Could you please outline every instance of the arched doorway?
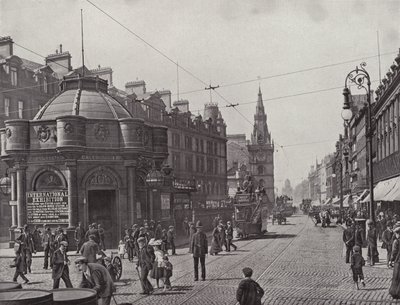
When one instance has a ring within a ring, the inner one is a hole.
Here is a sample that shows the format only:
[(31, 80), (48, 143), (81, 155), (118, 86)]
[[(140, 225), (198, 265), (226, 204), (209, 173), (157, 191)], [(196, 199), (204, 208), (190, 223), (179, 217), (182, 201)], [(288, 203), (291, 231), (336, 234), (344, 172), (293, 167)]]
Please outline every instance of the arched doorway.
[(98, 167), (87, 174), (85, 180), (86, 198), (86, 219), (85, 223), (87, 226), (92, 223), (101, 224), (105, 232), (105, 244), (106, 248), (112, 248), (116, 247), (119, 241), (119, 229), (120, 223), (118, 215), (119, 215), (118, 192), (120, 184), (116, 174), (110, 169), (102, 167)]

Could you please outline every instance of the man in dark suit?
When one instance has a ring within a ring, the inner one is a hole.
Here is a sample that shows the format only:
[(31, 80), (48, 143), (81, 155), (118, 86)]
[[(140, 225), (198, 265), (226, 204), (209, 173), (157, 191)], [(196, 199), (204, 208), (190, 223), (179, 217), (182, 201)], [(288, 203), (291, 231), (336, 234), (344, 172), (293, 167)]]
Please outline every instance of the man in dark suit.
[(94, 241), (95, 237), (94, 235), (89, 235), (89, 241), (85, 242), (82, 246), (80, 250), (81, 255), (84, 257), (86, 257), (89, 263), (95, 263), (97, 262), (96, 255), (97, 254), (99, 253), (99, 245)]
[(236, 299), (240, 305), (261, 305), (261, 301), (263, 294), (264, 296), (264, 291), (257, 282), (252, 279), (253, 269), (247, 267), (242, 270), (245, 279), (241, 281), (237, 290), (236, 295)]
[(54, 237), (51, 231), (51, 228), (46, 226), (44, 232), (42, 236), (42, 246), (44, 250), (44, 262), (43, 269), (48, 269), (48, 264), (50, 258), (50, 268), (52, 268), (52, 260), (54, 249)]
[(79, 222), (78, 225), (75, 230), (75, 235), (74, 237), (76, 242), (77, 250), (76, 248), (76, 253), (78, 254), (82, 246), (85, 241), (85, 231), (81, 224), (81, 222)]
[(355, 238), (354, 231), (354, 227), (352, 227), (352, 223), (350, 219), (346, 220), (346, 228), (343, 232), (343, 242), (345, 243), (346, 249), (346, 263), (350, 263), (350, 257), (353, 251), (353, 248), (355, 244), (354, 240)]
[(16, 242), (20, 244), (21, 253), (22, 259), (24, 263), (25, 275), (27, 272), (31, 273), (32, 255), (32, 253), (36, 253), (36, 251), (34, 243), (32, 234), (30, 233), (28, 225), (24, 225), (24, 227), (21, 231), (21, 235), (17, 238)]
[(61, 278), (64, 282), (66, 287), (69, 288), (73, 288), (72, 284), (69, 277), (69, 270), (68, 266), (70, 262), (67, 256), (66, 248), (68, 247), (68, 243), (64, 241), (60, 241), (60, 248), (55, 251), (53, 257), (52, 261), (53, 265), (52, 271), (53, 285), (53, 289), (58, 289), (59, 287), (60, 280)]
[(97, 293), (98, 300), (98, 304), (105, 305), (109, 305), (111, 301), (111, 298), (115, 289), (112, 279), (106, 268), (100, 264), (96, 263), (88, 263), (88, 260), (84, 257), (80, 257), (76, 259), (75, 264), (78, 265), (78, 269), (82, 272), (82, 278), (79, 288), (89, 288), (95, 290)]
[(190, 247), (190, 250), (192, 254), (194, 262), (194, 280), (198, 282), (198, 271), (199, 259), (201, 266), (201, 276), (203, 281), (205, 281), (206, 274), (205, 263), (205, 258), (208, 252), (208, 242), (206, 234), (202, 230), (202, 224), (199, 220), (196, 225), (197, 232), (193, 236)]
[(146, 241), (144, 237), (138, 237), (138, 244), (139, 248), (138, 253), (138, 260), (136, 268), (140, 267), (140, 280), (143, 292), (140, 294), (151, 294), (154, 290), (151, 284), (148, 279), (149, 272), (152, 270), (155, 258), (154, 251), (152, 247), (146, 245)]

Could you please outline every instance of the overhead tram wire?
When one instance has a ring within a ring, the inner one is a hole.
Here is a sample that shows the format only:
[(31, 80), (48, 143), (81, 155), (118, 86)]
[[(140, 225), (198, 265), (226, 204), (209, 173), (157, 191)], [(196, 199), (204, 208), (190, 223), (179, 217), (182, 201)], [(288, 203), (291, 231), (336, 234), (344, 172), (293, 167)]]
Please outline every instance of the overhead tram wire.
[[(176, 61), (174, 60), (159, 49), (148, 42), (139, 35), (134, 32), (115, 18), (95, 4), (91, 1), (90, 0), (86, 0), (86, 1), (97, 9), (112, 20), (118, 24), (145, 44), (152, 49), (176, 66)], [(179, 68), (203, 84), (207, 86), (207, 83), (195, 75), (180, 64), (179, 63)]]
[[(284, 73), (271, 75), (254, 79), (247, 80), (230, 83), (220, 85), (220, 88), (228, 87), (233, 86), (249, 83), (261, 80), (265, 80), (270, 79), (282, 77), (291, 75), (301, 73), (318, 70), (350, 63), (357, 62), (361, 60), (364, 60), (377, 57), (379, 56), (392, 55), (398, 53), (396, 52), (387, 52), (379, 55), (373, 55), (365, 57), (361, 57), (356, 59), (339, 62), (327, 65), (318, 66), (292, 71)], [(201, 89), (195, 89), (197, 90), (192, 90), (188, 91), (180, 92), (181, 96), (183, 94), (187, 94), (199, 92), (204, 91)]]

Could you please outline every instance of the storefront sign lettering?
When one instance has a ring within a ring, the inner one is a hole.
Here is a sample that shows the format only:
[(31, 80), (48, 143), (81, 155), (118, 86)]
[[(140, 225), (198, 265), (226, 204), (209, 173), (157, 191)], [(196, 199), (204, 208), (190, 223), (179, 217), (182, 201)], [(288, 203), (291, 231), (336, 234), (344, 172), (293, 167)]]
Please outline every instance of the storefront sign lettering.
[(33, 191), (31, 192), (27, 192), (26, 197), (27, 219), (28, 224), (52, 223), (53, 224), (68, 224), (68, 191), (51, 191), (47, 192)]

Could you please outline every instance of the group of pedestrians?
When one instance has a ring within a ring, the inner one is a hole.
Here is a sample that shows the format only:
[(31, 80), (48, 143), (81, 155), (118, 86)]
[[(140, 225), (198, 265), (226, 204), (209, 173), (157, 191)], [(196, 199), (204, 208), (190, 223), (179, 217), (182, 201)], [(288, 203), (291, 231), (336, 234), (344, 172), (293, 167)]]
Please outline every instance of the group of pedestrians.
[(176, 244), (175, 246), (176, 235), (174, 226), (169, 226), (168, 229), (163, 228), (161, 222), (159, 222), (155, 225), (155, 221), (150, 221), (150, 223), (144, 222), (142, 226), (138, 226), (137, 224), (133, 224), (130, 228), (125, 229), (123, 240), (121, 239), (119, 243), (119, 254), (121, 258), (125, 258), (125, 254), (127, 254), (129, 261), (133, 263), (133, 259), (138, 257), (139, 248), (138, 239), (143, 237), (147, 245), (151, 239), (157, 240), (161, 242), (160, 247), (163, 252), (167, 254), (170, 249), (171, 251), (171, 255), (176, 255)]
[(225, 247), (225, 252), (230, 252), (232, 247), (235, 251), (237, 250), (237, 246), (233, 244), (232, 239), (233, 241), (233, 233), (234, 231), (232, 225), (230, 221), (227, 221), (226, 225), (224, 225), (222, 220), (219, 220), (219, 222), (213, 230), (212, 234), (212, 238), (210, 250), (210, 255), (216, 255), (224, 249), (221, 247)]

